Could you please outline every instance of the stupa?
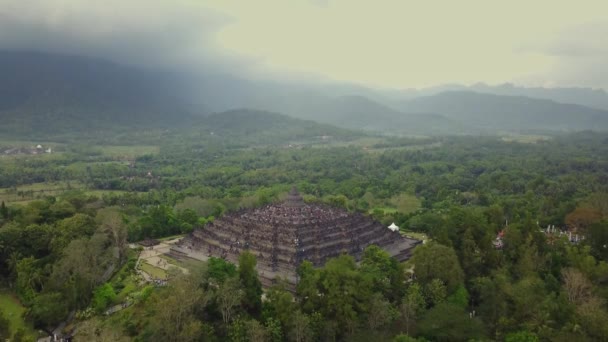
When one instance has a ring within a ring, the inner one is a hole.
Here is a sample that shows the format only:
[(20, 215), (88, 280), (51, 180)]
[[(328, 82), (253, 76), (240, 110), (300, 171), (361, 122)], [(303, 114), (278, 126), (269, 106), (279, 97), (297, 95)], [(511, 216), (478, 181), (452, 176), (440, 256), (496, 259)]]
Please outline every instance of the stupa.
[(263, 286), (271, 286), (279, 276), (293, 285), (297, 283), (296, 270), (300, 263), (307, 260), (318, 266), (322, 266), (329, 259), (346, 252), (359, 260), (364, 249), (368, 246), (374, 244), (382, 248), (399, 261), (403, 261), (409, 258), (413, 249), (420, 241), (408, 238), (361, 213), (351, 213), (343, 209), (319, 204), (305, 203), (297, 190), (293, 188), (284, 201), (258, 208), (235, 211), (224, 215), (200, 229), (194, 231), (172, 247), (171, 254), (177, 257), (186, 257), (203, 260), (213, 256), (223, 258), (236, 264), (241, 251), (248, 250), (257, 256), (257, 269)]

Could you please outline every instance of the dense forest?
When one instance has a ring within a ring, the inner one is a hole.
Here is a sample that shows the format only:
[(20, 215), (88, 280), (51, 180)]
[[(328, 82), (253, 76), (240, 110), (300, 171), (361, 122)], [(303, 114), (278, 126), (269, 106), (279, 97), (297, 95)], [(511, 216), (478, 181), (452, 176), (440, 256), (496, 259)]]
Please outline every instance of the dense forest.
[[(178, 131), (151, 132), (137, 131), (105, 137), (115, 145), (101, 144), (98, 136), (54, 137), (52, 154), (1, 156), (0, 169), (0, 279), (4, 294), (15, 294), (24, 308), (21, 329), (11, 329), (14, 316), (0, 315), (0, 339), (13, 337), (12, 341), (31, 341), (37, 330), (51, 331), (65, 321), (62, 333), (75, 334), (75, 340), (135, 341), (368, 341), (372, 339), (383, 341), (588, 341), (608, 339), (608, 249), (608, 135), (590, 132), (531, 139), (485, 136), (410, 138), (362, 134), (267, 113), (235, 111), (226, 115), (206, 118)], [(394, 222), (406, 233), (429, 237), (403, 265), (372, 245), (359, 263), (345, 254), (316, 269), (305, 261), (298, 270), (299, 282), (294, 293), (281, 284), (263, 290), (255, 272), (255, 256), (244, 253), (236, 266), (214, 257), (207, 262), (164, 259), (190, 272), (168, 269), (165, 284), (140, 282), (138, 248), (129, 243), (186, 234), (230, 210), (259, 206), (281, 199), (294, 184), (307, 199), (366, 213), (387, 225)], [(116, 147), (128, 138), (132, 144), (157, 145), (132, 152)], [(129, 306), (108, 316), (106, 311), (125, 302)], [(581, 238), (572, 240), (568, 230)]]

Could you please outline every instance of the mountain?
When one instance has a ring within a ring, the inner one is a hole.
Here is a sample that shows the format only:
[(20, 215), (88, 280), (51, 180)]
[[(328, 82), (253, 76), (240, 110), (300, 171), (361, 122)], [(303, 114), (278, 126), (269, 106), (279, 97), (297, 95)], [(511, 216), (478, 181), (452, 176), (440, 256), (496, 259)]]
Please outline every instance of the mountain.
[(119, 125), (155, 125), (176, 122), (175, 117), (182, 119), (189, 116), (186, 102), (175, 96), (176, 81), (166, 74), (139, 69), (92, 58), (76, 56), (66, 56), (34, 52), (0, 51), (0, 117), (3, 122), (1, 131), (24, 134), (35, 132), (61, 132), (79, 129), (90, 130), (111, 129)]
[[(505, 131), (565, 131), (591, 129), (606, 129), (606, 111), (583, 106), (521, 96), (508, 96), (467, 91), (451, 91), (434, 94), (441, 89), (470, 89), (459, 85), (450, 85), (418, 91), (403, 91), (375, 90), (355, 85), (335, 83), (249, 80), (238, 76), (207, 72), (193, 74), (142, 69), (93, 58), (24, 51), (0, 51), (0, 133), (21, 137), (34, 134), (69, 134), (73, 132), (94, 132), (101, 138), (105, 132), (121, 130), (125, 137), (134, 129), (147, 128), (164, 129), (189, 127), (201, 115), (224, 112), (227, 118), (236, 113), (229, 111), (244, 108), (286, 114), (294, 118), (310, 120), (351, 130), (363, 130), (394, 134), (462, 134), (493, 133)], [(599, 107), (606, 94), (602, 91), (593, 93), (582, 89), (579, 98), (571, 88), (561, 91), (569, 96), (569, 101), (590, 102), (593, 96)], [(505, 86), (498, 88), (479, 84), (474, 87), (504, 93), (524, 91), (517, 87)], [(527, 89), (526, 92), (535, 92), (542, 96), (567, 97), (556, 90)], [(233, 118), (247, 123), (252, 127), (264, 128), (247, 117)], [(408, 98), (425, 93), (433, 95)], [(270, 121), (260, 119), (266, 126)], [(293, 121), (288, 124), (305, 124)]]
[(234, 135), (271, 134), (269, 133), (289, 136), (295, 139), (304, 137), (325, 136), (348, 136), (354, 133), (348, 130), (325, 124), (318, 123), (313, 121), (297, 119), (278, 113), (248, 109), (238, 109), (219, 113), (215, 113), (198, 120), (192, 125), (196, 127), (196, 123), (212, 131), (216, 134), (234, 136)]
[(289, 94), (259, 96), (255, 100), (248, 103), (247, 107), (280, 112), (296, 118), (315, 121), (353, 130), (361, 130), (397, 134), (405, 133), (410, 134), (438, 134), (447, 133), (451, 127), (459, 126), (454, 122), (438, 114), (415, 113), (404, 113), (365, 97), (356, 95), (344, 96), (327, 96), (313, 92), (293, 92)]
[(437, 113), (475, 129), (480, 129), (487, 132), (514, 131), (569, 131), (595, 129), (593, 130), (608, 130), (608, 111), (601, 110), (579, 105), (558, 103), (554, 101), (520, 96), (504, 96), (466, 91), (450, 91), (431, 96), (425, 96), (403, 102), (401, 108), (405, 111), (430, 112)]
[(436, 95), (443, 92), (460, 91), (472, 91), (474, 92), (508, 96), (521, 96), (542, 99), (551, 100), (562, 103), (576, 104), (598, 109), (608, 110), (608, 94), (605, 90), (600, 89), (569, 87), (554, 87), (550, 88), (542, 87), (526, 87), (518, 86), (508, 83), (497, 85), (490, 85), (483, 83), (477, 83), (470, 86), (458, 84), (448, 84), (422, 89), (406, 89), (397, 94), (391, 93), (393, 99), (397, 99), (401, 101), (408, 100), (418, 97)]

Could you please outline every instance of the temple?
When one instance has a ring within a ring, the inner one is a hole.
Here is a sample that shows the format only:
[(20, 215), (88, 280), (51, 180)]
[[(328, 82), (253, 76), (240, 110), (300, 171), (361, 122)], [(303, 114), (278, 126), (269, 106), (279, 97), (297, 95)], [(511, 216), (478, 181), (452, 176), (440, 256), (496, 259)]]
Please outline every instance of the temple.
[(176, 257), (186, 257), (203, 260), (213, 256), (223, 258), (236, 264), (241, 251), (248, 250), (257, 256), (257, 269), (263, 286), (271, 286), (279, 276), (293, 285), (297, 283), (296, 270), (300, 263), (306, 259), (316, 266), (322, 266), (329, 259), (346, 252), (359, 260), (364, 249), (368, 246), (374, 244), (382, 248), (399, 261), (403, 261), (409, 258), (413, 249), (420, 241), (403, 237), (399, 232), (389, 228), (361, 213), (350, 213), (345, 210), (324, 205), (305, 203), (294, 187), (284, 201), (254, 209), (241, 210), (229, 213), (200, 229), (195, 230), (172, 248), (171, 254)]

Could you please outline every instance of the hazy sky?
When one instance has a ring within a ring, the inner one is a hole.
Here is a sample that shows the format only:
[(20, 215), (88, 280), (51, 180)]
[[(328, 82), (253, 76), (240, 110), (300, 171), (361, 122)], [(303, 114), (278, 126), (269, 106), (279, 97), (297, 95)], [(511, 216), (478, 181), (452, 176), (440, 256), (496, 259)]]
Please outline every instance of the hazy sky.
[(421, 0), (417, 1), (359, 0), (112, 0), (97, 1), (77, 0), (0, 0), (0, 48), (34, 49), (97, 56), (134, 64), (230, 72), (258, 77), (324, 78), (376, 86), (401, 88), (424, 87), (447, 83), (492, 83), (513, 82), (525, 85), (608, 87), (608, 0), (515, 0), (503, 1), (481, 0)]

